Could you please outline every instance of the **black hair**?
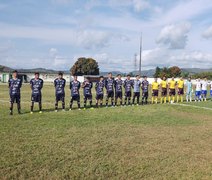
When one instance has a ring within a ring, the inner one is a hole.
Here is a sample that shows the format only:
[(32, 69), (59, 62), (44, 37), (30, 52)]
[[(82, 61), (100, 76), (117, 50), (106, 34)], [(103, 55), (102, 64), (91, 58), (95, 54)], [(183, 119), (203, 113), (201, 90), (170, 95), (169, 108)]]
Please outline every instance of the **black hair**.
[(102, 76), (98, 77), (101, 78), (105, 78)]
[(117, 78), (119, 76), (121, 76), (121, 74), (117, 74)]
[(129, 75), (128, 73), (127, 77), (131, 77), (130, 73)]
[(36, 75), (37, 75), (41, 74), (38, 72), (33, 73)]
[(63, 72), (59, 71), (61, 72), (57, 72), (59, 73), (57, 74), (62, 76), (63, 74)]
[(15, 70), (11, 73), (19, 73), (17, 72), (19, 71)]

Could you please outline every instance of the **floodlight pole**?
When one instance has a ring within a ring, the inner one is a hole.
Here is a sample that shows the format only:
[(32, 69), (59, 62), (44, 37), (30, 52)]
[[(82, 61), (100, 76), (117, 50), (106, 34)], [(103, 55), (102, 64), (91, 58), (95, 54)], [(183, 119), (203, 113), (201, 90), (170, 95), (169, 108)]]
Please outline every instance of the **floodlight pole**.
[(141, 68), (142, 54), (142, 34), (141, 32), (140, 43), (140, 53), (139, 66), (139, 74), (141, 77)]

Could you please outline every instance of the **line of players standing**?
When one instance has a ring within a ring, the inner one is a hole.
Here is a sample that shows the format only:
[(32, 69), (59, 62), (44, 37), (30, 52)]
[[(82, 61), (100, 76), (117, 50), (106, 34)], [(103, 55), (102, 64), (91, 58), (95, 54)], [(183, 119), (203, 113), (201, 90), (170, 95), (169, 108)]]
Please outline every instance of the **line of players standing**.
[[(102, 76), (100, 76), (99, 81), (95, 84), (96, 96), (96, 107), (103, 106), (104, 90), (106, 88), (106, 107), (108, 107), (109, 100), (111, 100), (111, 105), (112, 107), (116, 106), (119, 100), (121, 106), (125, 105), (139, 105), (140, 101), (140, 88), (142, 91), (142, 99), (141, 104), (148, 104), (149, 88), (149, 83), (146, 76), (141, 83), (140, 78), (138, 74), (135, 80), (132, 80), (130, 75), (127, 75), (127, 79), (123, 81), (120, 73), (115, 80), (112, 76), (112, 73), (108, 73), (108, 78), (106, 79)], [(175, 102), (176, 86), (178, 94), (177, 98), (177, 102), (179, 101), (179, 97), (181, 97), (181, 101), (183, 101), (184, 87), (184, 81), (182, 77), (177, 83), (174, 79), (174, 76), (168, 84), (165, 77), (159, 84), (156, 77), (152, 85), (152, 103), (157, 103), (159, 92), (161, 89), (161, 103), (166, 103), (167, 88), (169, 92), (169, 102)], [(90, 107), (93, 110), (92, 93), (93, 84), (88, 77), (82, 84), (77, 80), (77, 76), (74, 76), (74, 80), (70, 82), (71, 98), (69, 110), (72, 110), (74, 100), (77, 101), (78, 108), (80, 111), (80, 94), (79, 90), (82, 86), (84, 97), (84, 108), (88, 107), (87, 106), (87, 101), (89, 101)], [(18, 77), (18, 72), (14, 71), (13, 76), (9, 81), (10, 105), (10, 114), (13, 115), (13, 105), (16, 101), (17, 105), (18, 113), (21, 113), (21, 104), (20, 106), (21, 95), (20, 90), (22, 85), (22, 81)], [(31, 98), (31, 114), (33, 114), (34, 104), (36, 101), (39, 106), (39, 113), (42, 113), (42, 96), (43, 80), (39, 78), (39, 74), (37, 71), (34, 78), (30, 80), (30, 86), (32, 91)], [(54, 81), (56, 101), (55, 104), (55, 111), (58, 112), (58, 104), (60, 100), (62, 103), (62, 110), (65, 111), (65, 89), (66, 81), (63, 77), (63, 73), (59, 71), (58, 76)], [(203, 85), (198, 78), (196, 85), (196, 90), (195, 92), (196, 96), (196, 100), (200, 100), (201, 96), (202, 92), (206, 101), (206, 95), (207, 91), (200, 91)], [(186, 99), (191, 101), (191, 97), (193, 88), (190, 77), (187, 82), (187, 86)], [(124, 103), (123, 100), (123, 87), (125, 92), (124, 97)], [(211, 97), (212, 95), (212, 82), (211, 84)], [(132, 94), (132, 89), (133, 91), (133, 97)]]

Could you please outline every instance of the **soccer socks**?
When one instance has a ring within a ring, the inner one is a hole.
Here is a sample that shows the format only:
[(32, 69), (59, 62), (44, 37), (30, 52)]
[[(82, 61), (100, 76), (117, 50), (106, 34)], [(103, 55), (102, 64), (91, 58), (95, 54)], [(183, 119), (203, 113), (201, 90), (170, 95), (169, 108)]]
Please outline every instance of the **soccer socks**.
[(171, 101), (171, 96), (169, 96), (169, 100), (168, 98), (169, 104)]
[(42, 111), (42, 104), (43, 103), (39, 102), (39, 111)]
[(65, 103), (66, 102), (62, 101), (62, 108), (64, 111), (65, 107)]
[(58, 110), (58, 101), (56, 101), (55, 106), (55, 110)]
[(181, 102), (183, 102), (183, 96), (181, 96)]
[(173, 95), (172, 100), (174, 104), (175, 101), (175, 97)]
[(20, 102), (18, 102), (17, 105), (18, 112), (20, 115), (21, 111), (20, 113), (21, 107)]
[(110, 99), (106, 98), (106, 106), (108, 106), (108, 100)]
[(177, 95), (177, 104), (179, 101), (179, 95)]
[(14, 114), (13, 113), (13, 103), (11, 103), (10, 108), (10, 115)]
[(31, 105), (31, 112), (33, 112), (34, 106), (34, 102), (32, 102)]
[(154, 102), (154, 97), (152, 97), (152, 105)]
[(78, 99), (77, 104), (78, 104), (78, 108), (80, 108), (80, 101)]
[(167, 99), (167, 97), (164, 97), (164, 103), (166, 103)]

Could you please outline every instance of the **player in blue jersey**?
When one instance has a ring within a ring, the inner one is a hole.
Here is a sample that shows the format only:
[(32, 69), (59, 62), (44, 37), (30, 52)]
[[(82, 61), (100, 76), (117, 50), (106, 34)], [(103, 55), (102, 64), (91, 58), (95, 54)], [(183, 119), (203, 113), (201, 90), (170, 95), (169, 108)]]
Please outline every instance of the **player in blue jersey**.
[(114, 80), (112, 76), (112, 73), (108, 73), (108, 77), (105, 81), (105, 86), (107, 95), (106, 100), (106, 107), (108, 107), (108, 102), (110, 98), (111, 100), (111, 104), (113, 108), (114, 106), (114, 83), (115, 85)]
[(143, 106), (145, 102), (146, 105), (148, 103), (148, 99), (149, 93), (148, 94), (149, 88), (149, 83), (147, 79), (147, 76), (144, 76), (144, 80), (143, 80), (141, 85), (142, 87), (141, 86), (142, 90), (142, 104)]
[(128, 100), (128, 105), (131, 105), (131, 99), (132, 93), (131, 93), (133, 86), (133, 80), (132, 82), (131, 77), (128, 73), (127, 78), (124, 82), (125, 94), (125, 107), (127, 103)]
[(91, 110), (92, 108), (93, 110), (92, 103), (92, 90), (93, 84), (94, 83), (90, 82), (90, 78), (88, 78), (90, 77), (86, 78), (82, 85), (84, 96), (84, 109), (86, 109), (87, 100), (89, 100)]
[(62, 108), (64, 112), (65, 110), (65, 89), (66, 81), (63, 77), (63, 73), (61, 72), (58, 73), (58, 79), (57, 77), (54, 81), (55, 93), (56, 98), (55, 107), (55, 112), (59, 111), (58, 110), (58, 102), (61, 101), (62, 101)]
[(120, 99), (120, 104), (122, 107), (122, 99), (123, 95), (122, 90), (123, 82), (121, 78), (121, 75), (119, 74), (118, 73), (117, 78), (115, 81), (115, 107), (117, 104), (118, 99)]
[(38, 102), (39, 106), (39, 113), (42, 113), (42, 95), (41, 91), (43, 87), (43, 80), (39, 78), (39, 73), (37, 72), (35, 72), (35, 76), (34, 78), (30, 80), (30, 84), (32, 92), (31, 99), (31, 114), (33, 114), (34, 104), (36, 102)]
[(99, 103), (100, 103), (100, 107), (102, 107), (103, 104), (104, 90), (105, 85), (104, 78), (103, 76), (100, 76), (100, 80), (96, 83), (95, 87), (96, 93), (96, 107), (98, 108), (99, 107)]
[(18, 113), (21, 114), (21, 104), (20, 106), (21, 95), (20, 91), (22, 84), (22, 80), (20, 79), (18, 79), (18, 73), (15, 69), (12, 74), (12, 77), (13, 78), (9, 79), (8, 84), (9, 89), (10, 101), (10, 115), (13, 115), (13, 104), (16, 103), (17, 103), (17, 105)]
[(134, 88), (133, 101), (132, 105), (133, 104), (134, 106), (135, 102), (136, 97), (137, 99), (137, 105), (139, 105), (140, 93), (140, 85), (141, 87), (140, 75), (136, 75), (136, 78), (133, 83), (134, 84)]
[(73, 101), (77, 101), (78, 109), (78, 110), (82, 110), (80, 108), (80, 95), (79, 91), (81, 84), (77, 79), (77, 76), (74, 76), (74, 80), (70, 82), (71, 97), (70, 106), (70, 110), (72, 110), (73, 102)]

